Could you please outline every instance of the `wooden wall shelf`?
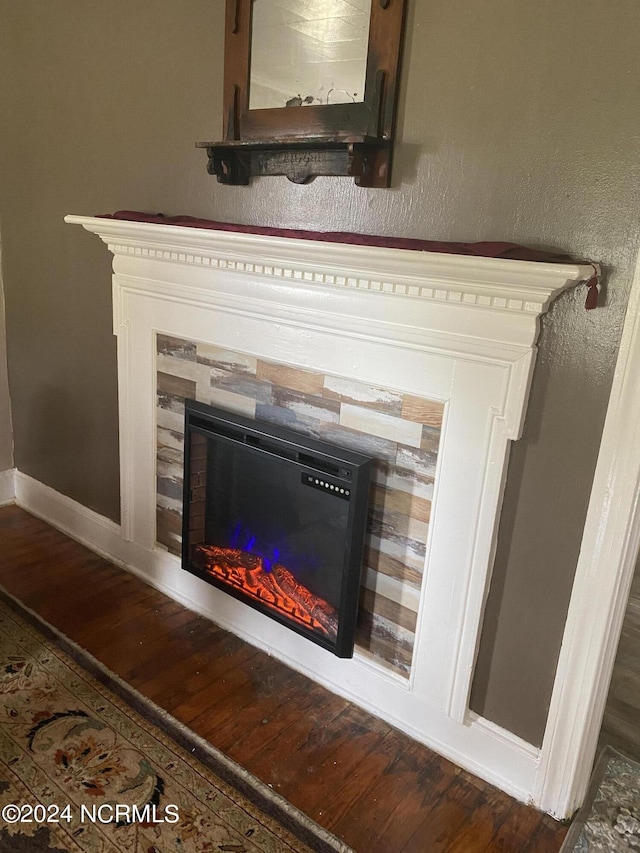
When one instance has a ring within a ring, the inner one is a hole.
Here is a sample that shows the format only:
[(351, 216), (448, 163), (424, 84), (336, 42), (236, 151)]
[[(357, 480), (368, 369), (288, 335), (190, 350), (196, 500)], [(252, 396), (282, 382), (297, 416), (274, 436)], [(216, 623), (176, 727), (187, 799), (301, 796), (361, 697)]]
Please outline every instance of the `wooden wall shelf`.
[(390, 140), (361, 136), (350, 140), (330, 139), (317, 137), (294, 140), (244, 140), (197, 143), (197, 147), (206, 148), (208, 157), (208, 172), (216, 177), (220, 183), (232, 185), (247, 185), (253, 176), (284, 175), (292, 182), (301, 184), (309, 182), (318, 176), (332, 175), (353, 177), (357, 185), (365, 187), (388, 187), (391, 146)]

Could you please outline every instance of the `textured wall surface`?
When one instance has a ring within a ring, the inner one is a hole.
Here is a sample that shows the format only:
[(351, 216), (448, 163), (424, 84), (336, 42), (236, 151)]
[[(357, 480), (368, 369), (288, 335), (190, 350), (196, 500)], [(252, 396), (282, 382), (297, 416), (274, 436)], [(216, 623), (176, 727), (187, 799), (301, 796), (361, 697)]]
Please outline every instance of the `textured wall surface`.
[[(7, 365), (4, 294), (2, 280), (2, 269), (0, 265), (0, 472), (13, 468), (13, 441)], [(0, 262), (1, 260), (1, 233), (0, 235)]]
[(118, 517), (117, 406), (114, 341), (111, 332), (108, 252), (96, 238), (62, 223), (65, 212), (91, 214), (125, 207), (289, 227), (350, 230), (450, 240), (498, 239), (554, 247), (604, 263), (608, 274), (602, 309), (586, 313), (582, 289), (562, 295), (545, 319), (524, 437), (512, 450), (496, 559), (472, 700), (474, 709), (536, 744), (542, 736), (637, 245), (639, 221), (640, 117), (636, 102), (640, 84), (640, 6), (636, 0), (542, 0), (410, 1), (402, 79), (393, 189), (363, 191), (345, 179), (323, 178), (306, 187), (267, 177), (248, 187), (222, 187), (205, 174), (203, 153), (192, 142), (220, 136), (223, 3), (209, 0), (103, 0), (98, 4), (73, 0), (0, 0), (0, 105), (5, 122), (0, 157), (0, 214), (3, 224), (9, 362), (18, 468), (113, 519)]

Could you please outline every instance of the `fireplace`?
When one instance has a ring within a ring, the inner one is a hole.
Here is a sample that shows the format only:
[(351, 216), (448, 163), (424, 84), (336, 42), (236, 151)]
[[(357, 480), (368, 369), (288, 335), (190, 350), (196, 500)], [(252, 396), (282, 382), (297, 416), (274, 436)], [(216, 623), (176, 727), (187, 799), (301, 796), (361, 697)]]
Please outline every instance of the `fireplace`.
[[(102, 237), (114, 255), (114, 330), (118, 337), (122, 511), (119, 559), (173, 597), (521, 799), (539, 802), (548, 774), (539, 750), (469, 710), (468, 699), (490, 574), (509, 446), (521, 434), (541, 317), (556, 294), (593, 274), (591, 266), (474, 257), (111, 219), (67, 217)], [(184, 404), (185, 397), (286, 429), (290, 428), (375, 458), (356, 644), (352, 658), (342, 660), (198, 576), (181, 568)]]
[(265, 423), (257, 422), (189, 399), (185, 403), (185, 455), (182, 550), (182, 567), (341, 657), (353, 656), (371, 462), (369, 457)]

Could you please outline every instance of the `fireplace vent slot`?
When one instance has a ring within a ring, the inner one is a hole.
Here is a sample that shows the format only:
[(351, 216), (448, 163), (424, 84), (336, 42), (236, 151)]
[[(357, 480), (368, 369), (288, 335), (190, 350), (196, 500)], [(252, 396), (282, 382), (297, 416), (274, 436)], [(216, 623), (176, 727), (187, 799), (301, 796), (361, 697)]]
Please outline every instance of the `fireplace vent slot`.
[(300, 452), (298, 455), (298, 461), (302, 464), (315, 469), (315, 470), (336, 476), (349, 476), (350, 472), (346, 469), (341, 469), (339, 465), (333, 463), (328, 460), (316, 457), (306, 453)]
[[(241, 430), (232, 428), (229, 424), (223, 423), (217, 423), (214, 428), (217, 434), (229, 439), (241, 442), (245, 441), (245, 435)], [(200, 429), (207, 433), (212, 431), (212, 425), (210, 421), (194, 416), (191, 420), (191, 424), (193, 428)]]
[(289, 459), (295, 462), (296, 456), (295, 450), (289, 450), (287, 447), (272, 441), (265, 437), (251, 434), (244, 435), (244, 443), (247, 445), (279, 457)]

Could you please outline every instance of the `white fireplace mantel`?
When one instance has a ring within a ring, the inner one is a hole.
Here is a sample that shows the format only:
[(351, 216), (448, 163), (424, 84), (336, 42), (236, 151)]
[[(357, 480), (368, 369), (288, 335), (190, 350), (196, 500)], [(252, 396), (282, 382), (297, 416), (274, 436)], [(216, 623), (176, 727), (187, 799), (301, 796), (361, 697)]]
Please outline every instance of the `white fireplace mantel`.
[[(100, 236), (113, 254), (114, 331), (117, 336), (120, 410), (122, 533), (129, 565), (165, 592), (386, 720), (523, 801), (531, 801), (539, 787), (539, 750), (469, 711), (468, 700), (491, 569), (510, 440), (520, 438), (535, 356), (540, 317), (558, 293), (593, 275), (591, 266), (526, 262), (372, 247), (69, 215), (66, 219)], [(156, 544), (155, 520), (156, 352), (154, 343), (157, 333), (210, 344), (281, 363), (432, 400), (445, 405), (410, 677), (404, 680), (357, 651), (351, 660), (340, 660), (180, 569), (179, 560)]]

